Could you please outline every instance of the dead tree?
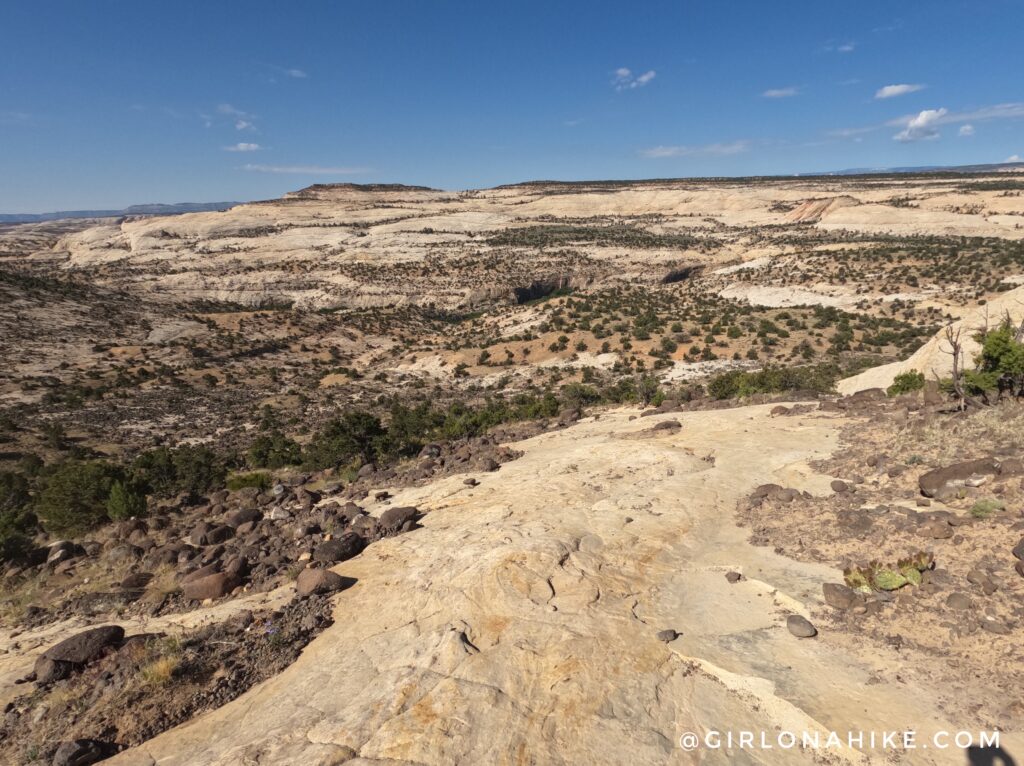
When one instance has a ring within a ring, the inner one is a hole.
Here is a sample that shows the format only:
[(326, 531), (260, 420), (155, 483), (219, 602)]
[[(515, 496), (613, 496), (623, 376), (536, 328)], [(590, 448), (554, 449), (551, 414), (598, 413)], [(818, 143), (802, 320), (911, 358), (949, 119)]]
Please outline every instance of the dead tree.
[(945, 353), (952, 353), (952, 386), (957, 408), (961, 412), (966, 410), (968, 404), (977, 405), (977, 401), (967, 395), (964, 388), (964, 379), (962, 363), (963, 353), (961, 334), (963, 329), (959, 327), (955, 329), (950, 325), (945, 328), (945, 340), (950, 346), (951, 350)]

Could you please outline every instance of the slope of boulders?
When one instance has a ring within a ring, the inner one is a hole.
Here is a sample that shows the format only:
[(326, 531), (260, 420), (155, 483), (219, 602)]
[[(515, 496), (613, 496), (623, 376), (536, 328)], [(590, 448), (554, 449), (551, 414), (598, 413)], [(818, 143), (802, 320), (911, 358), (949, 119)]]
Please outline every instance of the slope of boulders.
[(0, 762), (65, 766), (82, 766), (101, 760), (124, 748), (139, 744), (203, 711), (223, 705), (261, 681), (280, 672), (297, 658), (305, 646), (332, 622), (330, 601), (324, 596), (298, 597), (278, 611), (243, 612), (228, 621), (209, 624), (183, 636), (139, 634), (127, 636), (119, 625), (105, 625), (85, 630), (46, 649), (37, 659), (34, 672), (23, 681), (29, 689), (6, 706), (0, 725)]
[[(4, 580), (8, 596), (7, 621), (28, 628), (72, 616), (98, 617), (137, 614), (157, 615), (186, 610), (207, 601), (251, 591), (267, 591), (293, 580), (308, 566), (326, 567), (351, 558), (377, 539), (412, 529), (420, 513), (403, 516), (400, 523), (389, 522), (395, 509), (387, 510), (391, 489), (458, 473), (494, 471), (520, 454), (489, 435), (454, 443), (427, 444), (417, 458), (379, 467), (367, 462), (347, 483), (329, 472), (293, 475), (264, 490), (254, 487), (217, 491), (198, 499), (186, 495), (158, 504), (146, 517), (126, 520), (96, 531), (89, 539), (55, 541), (38, 551), (32, 562), (7, 567)], [(383, 515), (371, 516), (366, 509), (371, 504), (384, 509)]]

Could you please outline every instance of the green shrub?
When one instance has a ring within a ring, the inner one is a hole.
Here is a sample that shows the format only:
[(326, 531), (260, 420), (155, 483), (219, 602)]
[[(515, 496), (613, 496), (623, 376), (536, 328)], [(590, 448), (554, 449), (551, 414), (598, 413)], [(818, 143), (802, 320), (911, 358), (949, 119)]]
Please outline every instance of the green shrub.
[(230, 475), (227, 479), (227, 489), (235, 491), (245, 488), (254, 487), (262, 491), (270, 488), (272, 481), (271, 475), (265, 472), (253, 472)]
[(888, 387), (887, 392), (888, 396), (892, 397), (914, 392), (923, 389), (925, 385), (925, 378), (924, 374), (918, 371), (909, 371), (895, 376), (893, 384)]
[(116, 479), (111, 486), (107, 502), (107, 515), (112, 521), (144, 516), (147, 510), (146, 496), (135, 487)]
[(969, 512), (972, 517), (979, 519), (986, 519), (997, 512), (1005, 509), (1005, 503), (995, 498), (985, 498), (977, 501), (971, 508)]
[(315, 436), (306, 449), (305, 462), (313, 468), (321, 469), (341, 465), (359, 456), (367, 463), (375, 457), (378, 440), (386, 435), (386, 431), (377, 417), (365, 411), (352, 410), (326, 424)]
[(728, 399), (745, 397), (760, 393), (778, 393), (788, 391), (804, 390), (825, 393), (832, 391), (840, 371), (835, 365), (814, 365), (791, 367), (770, 367), (754, 372), (735, 370), (723, 373), (711, 379), (707, 387), (709, 395), (716, 399)]
[(1016, 340), (1016, 330), (1007, 317), (998, 328), (978, 336), (977, 340), (981, 345), (981, 350), (975, 358), (976, 369), (964, 371), (965, 390), (970, 394), (979, 395), (997, 389), (1001, 378), (1007, 377), (1013, 381), (1015, 392), (1024, 388), (1024, 345)]
[(142, 454), (134, 462), (131, 469), (133, 481), (139, 488), (157, 496), (166, 497), (185, 492), (197, 495), (222, 486), (227, 472), (225, 461), (211, 449), (205, 446), (182, 445), (176, 448), (160, 447)]
[(30, 533), (36, 525), (36, 520), (29, 507), (30, 498), (28, 481), (22, 475), (11, 472), (0, 472), (0, 561), (13, 561), (23, 559), (32, 549)]
[(247, 461), (253, 468), (263, 468), (276, 469), (288, 466), (302, 464), (302, 451), (299, 444), (288, 438), (278, 431), (274, 431), (269, 434), (257, 437), (249, 448), (247, 455)]
[(36, 500), (36, 513), (48, 532), (60, 535), (73, 535), (80, 534), (96, 527), (108, 520), (107, 504), (111, 489), (115, 481), (121, 478), (121, 472), (113, 465), (99, 461), (85, 462), (67, 462), (58, 466), (47, 476), (42, 490)]

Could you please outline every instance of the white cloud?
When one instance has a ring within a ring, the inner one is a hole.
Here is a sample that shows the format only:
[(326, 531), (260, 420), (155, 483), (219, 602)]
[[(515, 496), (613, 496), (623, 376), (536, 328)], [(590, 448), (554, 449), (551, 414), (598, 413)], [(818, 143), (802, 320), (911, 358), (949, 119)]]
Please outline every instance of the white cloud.
[(230, 146), (224, 147), (224, 151), (235, 152), (250, 152), (259, 151), (261, 148), (259, 144), (255, 143), (250, 143), (240, 142)]
[(298, 79), (303, 79), (308, 77), (307, 73), (301, 69), (295, 68), (291, 68), (284, 71), (290, 77)]
[(218, 105), (216, 110), (218, 114), (234, 119), (235, 128), (240, 131), (245, 130), (256, 130), (253, 120), (255, 116), (233, 106), (227, 103), (223, 103)]
[(886, 99), (896, 97), (923, 90), (926, 86), (922, 84), (895, 84), (885, 86), (879, 89), (875, 94), (875, 99)]
[(634, 76), (633, 72), (628, 68), (623, 67), (615, 70), (613, 81), (611, 81), (612, 86), (618, 91), (633, 89), (644, 86), (651, 82), (656, 76), (656, 70), (649, 70), (641, 74)]
[(1015, 163), (1024, 162), (1021, 156), (1017, 154), (1013, 154), (1007, 158), (1004, 162), (1009, 163)]
[(856, 47), (855, 43), (850, 42), (838, 46), (837, 51), (841, 53), (846, 53), (853, 52)]
[(335, 167), (312, 165), (292, 165), (286, 166), (254, 164), (247, 164), (242, 166), (243, 170), (255, 172), (282, 174), (311, 175), (347, 175), (360, 174), (369, 172), (368, 168), (342, 167)]
[(642, 156), (652, 159), (692, 156), (725, 156), (738, 154), (749, 150), (751, 142), (744, 140), (738, 140), (730, 143), (716, 143), (699, 146), (658, 146), (639, 152)]
[(964, 137), (969, 137), (975, 135), (975, 128), (970, 124), (965, 124), (960, 127), (958, 132), (959, 136)]
[(937, 110), (923, 110), (917, 116), (910, 119), (905, 128), (893, 137), (896, 141), (905, 142), (911, 142), (936, 139), (940, 135), (936, 125), (949, 113), (944, 107)]
[(773, 98), (771, 99), (792, 97), (799, 94), (799, 89), (795, 85), (783, 88), (769, 89), (760, 94), (765, 98)]
[(992, 119), (1024, 118), (1024, 103), (1018, 102), (1014, 103), (1010, 102), (982, 108), (971, 112), (956, 113), (950, 114), (945, 121), (950, 122), (982, 121)]

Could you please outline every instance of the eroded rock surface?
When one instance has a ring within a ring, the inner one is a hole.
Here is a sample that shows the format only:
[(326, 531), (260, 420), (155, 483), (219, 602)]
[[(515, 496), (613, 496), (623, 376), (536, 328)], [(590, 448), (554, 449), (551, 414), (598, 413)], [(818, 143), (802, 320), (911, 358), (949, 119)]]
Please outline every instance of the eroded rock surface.
[[(933, 730), (958, 728), (933, 706), (934, 691), (901, 683), (899, 662), (831, 640), (825, 629), (812, 641), (795, 638), (786, 627), (789, 616), (810, 617), (834, 571), (824, 566), (794, 562), (750, 545), (731, 519), (736, 502), (758, 485), (775, 484), (829, 496), (829, 478), (809, 471), (805, 463), (835, 448), (838, 421), (825, 415), (771, 419), (768, 406), (679, 415), (683, 428), (631, 450), (616, 436), (648, 428), (619, 411), (520, 443), (525, 455), (472, 488), (456, 477), (399, 492), (393, 502), (423, 510), (422, 529), (381, 541), (333, 570), (358, 582), (335, 597), (335, 621), (290, 668), (224, 707), (115, 757), (112, 764), (285, 764), (586, 763), (595, 764), (734, 763), (730, 752), (686, 753), (676, 745), (682, 732), (712, 729), (873, 730), (915, 729), (922, 738)], [(778, 750), (745, 753), (751, 763), (810, 763), (813, 754)], [(961, 752), (923, 753), (914, 763), (961, 763)], [(867, 762), (863, 753), (829, 750), (829, 763)], [(657, 637), (667, 624), (681, 634), (669, 644)], [(742, 571), (743, 579), (730, 583), (723, 574)]]

